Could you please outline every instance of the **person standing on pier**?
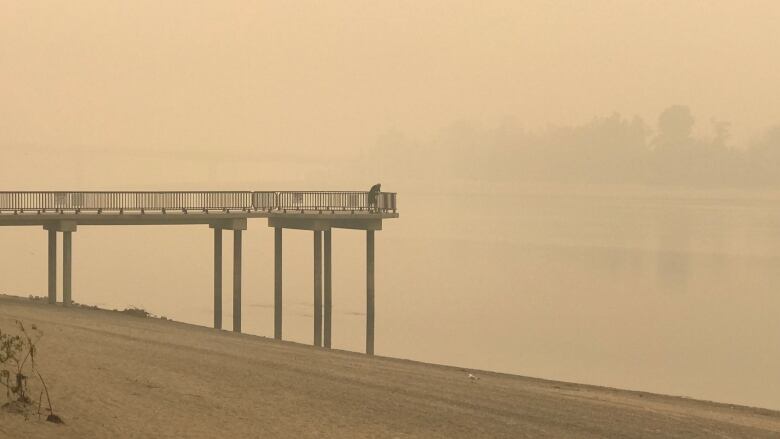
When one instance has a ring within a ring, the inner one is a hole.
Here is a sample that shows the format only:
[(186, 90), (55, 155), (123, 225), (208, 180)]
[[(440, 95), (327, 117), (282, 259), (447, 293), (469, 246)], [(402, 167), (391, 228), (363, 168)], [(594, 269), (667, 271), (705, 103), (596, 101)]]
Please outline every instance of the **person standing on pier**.
[(371, 187), (368, 193), (368, 202), (369, 210), (377, 210), (377, 200), (378, 196), (381, 191), (381, 184), (377, 183)]

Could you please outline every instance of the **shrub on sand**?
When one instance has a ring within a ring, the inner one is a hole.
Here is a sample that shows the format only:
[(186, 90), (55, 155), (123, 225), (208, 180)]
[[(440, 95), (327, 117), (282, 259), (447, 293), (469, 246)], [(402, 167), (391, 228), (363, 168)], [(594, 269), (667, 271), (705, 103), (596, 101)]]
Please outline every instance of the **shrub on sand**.
[(39, 381), (43, 388), (39, 395), (37, 406), (37, 415), (41, 417), (41, 410), (42, 398), (45, 392), (47, 400), (48, 410), (47, 421), (57, 423), (63, 423), (62, 419), (54, 413), (47, 386), (36, 364), (37, 344), (43, 334), (35, 325), (31, 325), (32, 332), (28, 331), (21, 322), (16, 321), (20, 333), (12, 334), (0, 330), (0, 382), (6, 389), (6, 396), (9, 401), (1, 407), (8, 411), (22, 414), (27, 418), (33, 411), (34, 404), (30, 396), (29, 382), (31, 378)]

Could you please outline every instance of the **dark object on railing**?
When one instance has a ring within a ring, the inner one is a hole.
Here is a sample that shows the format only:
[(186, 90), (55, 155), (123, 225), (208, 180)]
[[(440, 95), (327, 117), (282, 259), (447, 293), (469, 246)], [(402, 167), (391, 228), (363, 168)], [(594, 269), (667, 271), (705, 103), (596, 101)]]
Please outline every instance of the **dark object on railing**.
[(369, 192), (282, 191), (272, 192), (226, 191), (188, 192), (181, 191), (157, 192), (0, 192), (0, 211), (22, 212), (27, 211), (70, 211), (74, 212), (85, 211), (117, 211), (121, 213), (128, 211), (156, 211), (179, 210), (183, 212), (190, 210), (220, 210), (225, 211), (236, 210), (247, 211), (251, 210), (280, 211), (292, 210), (297, 211), (363, 211), (396, 212), (396, 193), (376, 193), (375, 203), (370, 203)]

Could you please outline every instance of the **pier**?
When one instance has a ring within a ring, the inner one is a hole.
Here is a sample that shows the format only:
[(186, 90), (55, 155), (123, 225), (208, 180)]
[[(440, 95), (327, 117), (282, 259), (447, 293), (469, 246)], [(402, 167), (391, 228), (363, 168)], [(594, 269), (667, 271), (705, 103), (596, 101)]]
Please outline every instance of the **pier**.
[(57, 233), (62, 233), (62, 305), (69, 306), (72, 302), (72, 258), (73, 234), (81, 226), (198, 225), (206, 225), (214, 231), (214, 328), (222, 330), (222, 249), (223, 231), (233, 231), (233, 331), (241, 333), (242, 263), (242, 245), (243, 233), (252, 219), (267, 219), (267, 225), (274, 228), (274, 338), (282, 340), (283, 298), (282, 271), (283, 239), (284, 229), (312, 231), (313, 241), (314, 316), (313, 333), (315, 346), (331, 347), (332, 308), (331, 265), (332, 228), (365, 231), (366, 238), (366, 354), (374, 354), (374, 272), (375, 232), (382, 230), (382, 221), (399, 217), (395, 192), (332, 191), (189, 191), (143, 192), (26, 191), (22, 192), (0, 192), (0, 226), (39, 226), (48, 232), (48, 302), (57, 304)]

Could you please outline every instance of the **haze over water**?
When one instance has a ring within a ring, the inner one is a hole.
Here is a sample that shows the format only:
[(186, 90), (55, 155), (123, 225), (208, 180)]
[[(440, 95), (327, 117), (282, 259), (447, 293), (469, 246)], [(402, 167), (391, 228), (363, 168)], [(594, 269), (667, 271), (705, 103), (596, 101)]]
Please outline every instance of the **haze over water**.
[[(780, 300), (776, 294), (780, 283), (780, 82), (773, 76), (780, 68), (777, 2), (676, 2), (588, 2), (492, 2), (484, 6), (443, 2), (404, 2), (402, 7), (343, 2), (256, 5), (242, 2), (180, 6), (154, 2), (5, 3), (0, 4), (0, 190), (365, 190), (376, 181), (399, 194), (400, 219), (389, 221), (377, 236), (377, 354), (780, 409)], [(134, 305), (179, 320), (210, 326), (212, 317), (212, 233), (207, 227), (81, 227), (74, 237), (74, 301), (111, 308)], [(364, 234), (334, 231), (334, 347), (361, 351), (364, 333)], [(272, 335), (273, 235), (263, 220), (251, 221), (244, 240), (244, 332)], [(46, 295), (46, 234), (38, 228), (0, 228), (0, 292)], [(310, 232), (285, 231), (285, 339), (311, 342), (312, 253)], [(229, 328), (231, 240), (225, 236), (225, 321)]]
[[(661, 193), (633, 188), (606, 188), (590, 193), (568, 194), (563, 188), (538, 188), (521, 193), (404, 194), (400, 221), (388, 221), (377, 242), (377, 354), (432, 362), (776, 408), (780, 406), (776, 371), (780, 365), (777, 285), (780, 281), (780, 209), (777, 198), (735, 197), (734, 193)], [(211, 322), (211, 233), (206, 227), (82, 227), (75, 236), (75, 301), (111, 308), (140, 306), (158, 315), (209, 326)], [(364, 235), (356, 231), (334, 231), (334, 347), (362, 351), (364, 340)], [(263, 220), (254, 220), (245, 236), (244, 277), (244, 331), (271, 337), (273, 333), (273, 235)], [(285, 231), (285, 339), (311, 343), (311, 237), (309, 232)], [(45, 233), (37, 229), (3, 229), (3, 292), (45, 295)], [(229, 329), (231, 244), (225, 239), (225, 322)], [(442, 232), (440, 221), (451, 224)]]

